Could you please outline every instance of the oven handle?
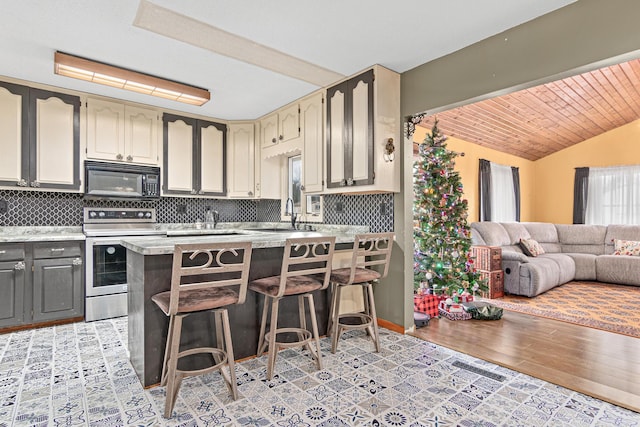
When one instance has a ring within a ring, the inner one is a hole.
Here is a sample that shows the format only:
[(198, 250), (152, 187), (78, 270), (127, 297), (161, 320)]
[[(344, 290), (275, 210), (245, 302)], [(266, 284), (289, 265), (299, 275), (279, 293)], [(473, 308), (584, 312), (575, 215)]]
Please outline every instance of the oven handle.
[(85, 242), (87, 247), (89, 246), (102, 245), (100, 246), (109, 245), (120, 245), (121, 241), (121, 237), (86, 237)]

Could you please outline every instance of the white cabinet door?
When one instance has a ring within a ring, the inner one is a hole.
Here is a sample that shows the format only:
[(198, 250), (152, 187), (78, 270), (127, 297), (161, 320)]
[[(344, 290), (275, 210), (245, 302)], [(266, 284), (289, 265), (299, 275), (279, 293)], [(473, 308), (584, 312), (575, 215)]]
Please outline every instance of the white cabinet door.
[(328, 152), (329, 156), (328, 178), (328, 186), (339, 186), (345, 182), (345, 169), (344, 165), (345, 161), (346, 141), (345, 135), (347, 131), (345, 128), (345, 92), (340, 88), (328, 95), (329, 117), (329, 127), (328, 125), (330, 143)]
[(126, 105), (120, 103), (90, 98), (87, 102), (87, 158), (99, 160), (128, 162), (154, 165), (158, 165), (158, 129), (159, 123), (158, 114), (155, 110)]
[(321, 192), (323, 189), (323, 173), (324, 169), (323, 156), (324, 149), (323, 140), (323, 97), (322, 93), (318, 93), (304, 100), (300, 104), (300, 122), (303, 142), (302, 159), (302, 178), (303, 192), (308, 193)]
[(264, 148), (270, 147), (278, 143), (278, 114), (273, 114), (266, 117), (260, 121), (260, 139), (261, 147)]
[(300, 110), (298, 104), (294, 104), (278, 111), (278, 142), (283, 143), (299, 137), (300, 135), (300, 123), (299, 114)]
[(116, 161), (124, 160), (125, 155), (125, 149), (124, 145), (125, 135), (125, 107), (123, 104), (95, 99), (87, 99), (87, 158), (99, 160)]
[(35, 155), (36, 159), (35, 170), (35, 186), (73, 186), (79, 165), (74, 151), (75, 113), (74, 105), (71, 105), (56, 97), (49, 97), (47, 99), (35, 99), (36, 123)]
[(227, 174), (228, 176), (228, 197), (255, 197), (255, 144), (254, 127), (253, 123), (235, 123), (229, 125), (228, 158)]
[(0, 185), (15, 186), (23, 177), (23, 161), (29, 161), (23, 157), (23, 144), (28, 144), (26, 138), (27, 128), (26, 130), (27, 100), (28, 88), (21, 86), (2, 83), (0, 87), (0, 153)]
[(164, 188), (165, 192), (179, 192), (189, 194), (195, 193), (193, 178), (193, 144), (194, 124), (184, 120), (166, 121), (165, 150), (165, 171), (164, 175), (165, 179)]
[(125, 117), (124, 148), (125, 157), (124, 160), (128, 162), (156, 165), (158, 164), (158, 113), (154, 110), (130, 106), (126, 106), (124, 111)]
[(80, 167), (79, 151), (80, 141), (80, 97), (33, 88), (29, 88), (29, 170), (28, 185), (37, 188), (65, 189), (78, 191), (80, 187), (79, 171)]
[(225, 170), (224, 164), (225, 160), (224, 146), (225, 140), (225, 131), (212, 123), (207, 124), (206, 122), (199, 126), (200, 132), (200, 185), (199, 194), (211, 193), (224, 194), (225, 190), (225, 178), (224, 174)]

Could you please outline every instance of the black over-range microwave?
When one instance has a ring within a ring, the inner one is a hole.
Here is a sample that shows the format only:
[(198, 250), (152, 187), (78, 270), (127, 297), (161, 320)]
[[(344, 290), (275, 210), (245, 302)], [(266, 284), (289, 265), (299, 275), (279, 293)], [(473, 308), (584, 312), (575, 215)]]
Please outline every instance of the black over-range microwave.
[(85, 164), (85, 189), (84, 193), (86, 198), (115, 199), (155, 200), (160, 198), (160, 167), (91, 161), (87, 160)]

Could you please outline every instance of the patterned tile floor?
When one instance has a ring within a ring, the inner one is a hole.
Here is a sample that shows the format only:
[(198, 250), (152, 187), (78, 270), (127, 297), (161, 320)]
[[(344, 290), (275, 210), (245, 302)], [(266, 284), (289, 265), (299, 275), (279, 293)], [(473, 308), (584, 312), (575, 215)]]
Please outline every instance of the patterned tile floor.
[(341, 342), (337, 354), (331, 355), (329, 339), (322, 340), (325, 370), (317, 371), (303, 352), (289, 350), (279, 353), (276, 375), (271, 382), (264, 379), (266, 357), (246, 361), (237, 365), (240, 399), (231, 401), (218, 373), (185, 380), (180, 391), (173, 419), (163, 419), (164, 387), (143, 390), (128, 360), (126, 346), (126, 317), (90, 323), (81, 323), (0, 335), (0, 426), (281, 426), (285, 427), (330, 426), (640, 426), (639, 414), (415, 338), (382, 330), (382, 353), (373, 353), (371, 342), (361, 333), (351, 332)]

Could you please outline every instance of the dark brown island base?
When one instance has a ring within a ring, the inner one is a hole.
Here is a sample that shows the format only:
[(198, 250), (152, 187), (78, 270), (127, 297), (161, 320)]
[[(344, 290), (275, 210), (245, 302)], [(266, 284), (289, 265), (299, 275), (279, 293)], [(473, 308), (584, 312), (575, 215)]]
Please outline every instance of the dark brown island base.
[[(219, 236), (161, 237), (130, 238), (122, 240), (122, 245), (127, 248), (128, 312), (128, 337), (130, 360), (143, 386), (147, 387), (159, 384), (169, 320), (151, 299), (153, 295), (170, 289), (173, 247), (178, 243), (201, 243), (227, 241), (250, 241), (254, 244), (249, 276), (249, 280), (280, 274), (284, 243), (287, 237), (308, 237), (326, 235), (336, 235), (336, 251), (351, 250), (355, 233), (366, 232), (369, 227), (348, 227), (348, 231), (296, 232), (287, 233), (247, 232), (238, 229), (238, 234)], [(261, 312), (263, 300), (261, 295), (248, 291), (245, 303), (228, 307), (235, 360), (256, 356)], [(215, 344), (215, 330), (212, 326), (211, 315), (206, 312), (187, 317), (181, 340), (181, 346), (188, 347), (211, 345)], [(314, 298), (319, 331), (322, 336), (326, 333), (329, 303), (328, 291), (315, 291)], [(280, 305), (280, 326), (298, 326), (298, 309), (297, 298), (285, 298)], [(209, 361), (189, 358), (182, 367), (190, 369), (207, 366)]]

